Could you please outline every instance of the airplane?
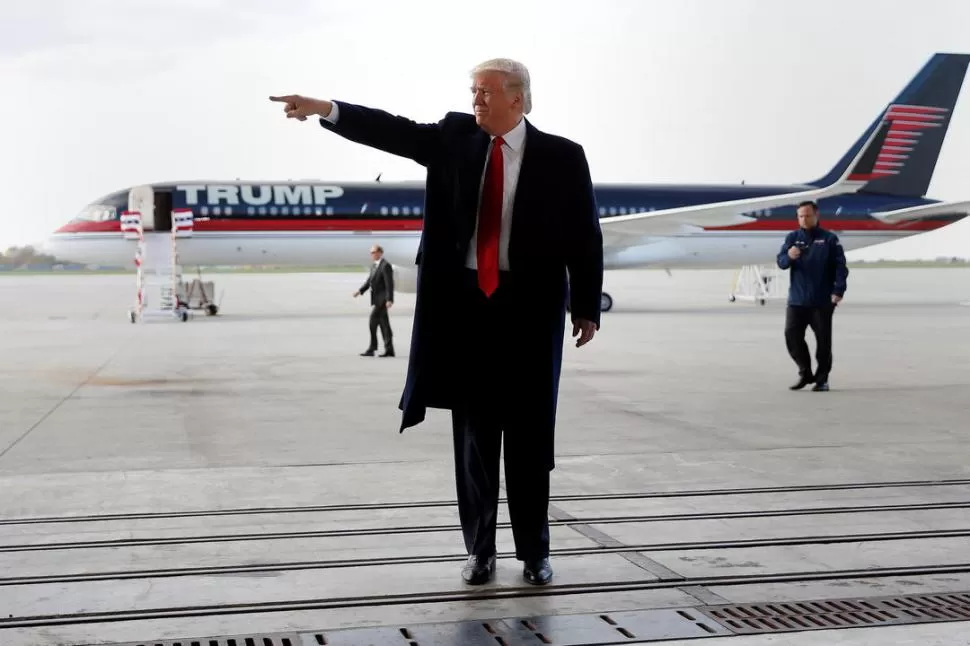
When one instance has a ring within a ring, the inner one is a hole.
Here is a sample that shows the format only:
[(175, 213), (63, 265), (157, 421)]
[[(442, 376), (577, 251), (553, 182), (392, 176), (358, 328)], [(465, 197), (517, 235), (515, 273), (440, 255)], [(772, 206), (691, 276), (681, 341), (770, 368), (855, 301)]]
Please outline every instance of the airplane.
[[(860, 249), (947, 226), (970, 214), (970, 201), (944, 202), (925, 197), (967, 70), (970, 54), (936, 53), (928, 61), (825, 175), (815, 180), (792, 185), (697, 185), (597, 184), (594, 188), (604, 239), (605, 268), (732, 268), (772, 263), (786, 233), (797, 226), (795, 213), (798, 202), (816, 200), (822, 225), (838, 234), (845, 250)], [(379, 177), (373, 182), (184, 181), (159, 183), (119, 190), (94, 201), (47, 239), (44, 249), (60, 261), (109, 266), (132, 266), (133, 244), (120, 233), (121, 216), (131, 207), (133, 196), (148, 193), (147, 210), (142, 199), (142, 224), (147, 234), (171, 231), (173, 211), (192, 214), (191, 235), (177, 243), (182, 266), (345, 266), (360, 262), (372, 244), (380, 244), (393, 267), (398, 291), (414, 292), (416, 280), (415, 256), (422, 229), (423, 181), (381, 182)], [(613, 298), (604, 290), (601, 309), (610, 311)]]

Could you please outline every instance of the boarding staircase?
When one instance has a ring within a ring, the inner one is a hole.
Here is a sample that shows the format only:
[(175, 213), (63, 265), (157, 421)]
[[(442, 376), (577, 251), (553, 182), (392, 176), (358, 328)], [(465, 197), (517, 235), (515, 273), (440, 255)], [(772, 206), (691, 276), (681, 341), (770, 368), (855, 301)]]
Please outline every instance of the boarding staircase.
[(125, 238), (136, 241), (134, 260), (136, 271), (136, 296), (134, 306), (129, 312), (129, 320), (134, 323), (153, 318), (174, 318), (184, 321), (188, 321), (189, 309), (183, 293), (182, 269), (179, 260), (178, 239), (191, 236), (193, 227), (193, 217), (190, 209), (174, 209), (172, 213), (171, 233), (144, 231), (141, 215), (138, 211), (128, 210), (121, 215), (121, 229)]
[(776, 265), (746, 265), (741, 268), (736, 276), (729, 300), (733, 303), (737, 300), (754, 302), (763, 306), (768, 301), (786, 297), (788, 273), (781, 271)]

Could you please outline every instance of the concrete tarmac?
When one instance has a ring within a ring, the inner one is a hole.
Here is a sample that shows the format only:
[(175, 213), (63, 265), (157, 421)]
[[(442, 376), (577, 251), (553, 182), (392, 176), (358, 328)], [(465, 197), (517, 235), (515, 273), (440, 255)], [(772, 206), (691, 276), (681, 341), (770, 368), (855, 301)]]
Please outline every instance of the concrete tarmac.
[[(579, 350), (567, 343), (560, 396), (557, 467), (552, 476), (552, 562), (557, 578), (549, 589), (524, 588), (509, 529), (500, 527), (498, 579), (473, 600), (448, 596), (467, 591), (458, 575), (464, 554), (457, 518), (449, 415), (433, 410), (425, 423), (400, 435), (397, 405), (406, 367), (414, 295), (399, 294), (391, 314), (397, 358), (359, 358), (367, 343), (367, 301), (350, 298), (364, 274), (211, 274), (222, 297), (220, 316), (132, 325), (125, 316), (134, 294), (133, 276), (0, 276), (0, 573), (0, 644), (7, 646), (108, 643), (414, 625), (427, 623), (672, 609), (727, 604), (970, 592), (970, 406), (970, 269), (936, 269), (853, 269), (845, 302), (836, 312), (831, 393), (789, 392), (796, 373), (783, 343), (784, 303), (728, 303), (733, 272), (609, 272), (606, 287), (616, 302), (593, 343)], [(970, 624), (953, 623), (730, 637), (727, 644), (970, 644)]]

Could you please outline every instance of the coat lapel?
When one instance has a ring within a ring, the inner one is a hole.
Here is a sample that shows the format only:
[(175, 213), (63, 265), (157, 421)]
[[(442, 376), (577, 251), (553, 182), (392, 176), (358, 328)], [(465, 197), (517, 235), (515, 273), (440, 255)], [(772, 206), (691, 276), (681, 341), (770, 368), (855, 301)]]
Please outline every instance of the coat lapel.
[(542, 134), (526, 119), (526, 134), (524, 147), (511, 215), (512, 220), (509, 241), (509, 260), (511, 265), (515, 256), (513, 250), (516, 245), (517, 233), (527, 219), (532, 205), (530, 201), (531, 195), (530, 190), (536, 186), (535, 180), (542, 148)]
[(469, 243), (475, 227), (481, 183), (490, 139), (487, 133), (479, 129), (469, 139), (464, 148), (458, 171), (458, 211), (460, 215), (458, 226), (459, 241), (463, 246)]
[[(468, 244), (474, 232), (481, 184), (490, 138), (484, 131), (479, 129), (469, 140), (465, 147), (458, 171), (460, 223), (459, 236), (462, 245)], [(525, 144), (512, 211), (512, 233), (510, 237), (510, 246), (515, 238), (515, 228), (527, 215), (529, 208), (529, 187), (534, 183), (534, 176), (537, 171), (537, 156), (541, 154), (542, 134), (526, 119), (526, 133)]]
[(537, 166), (536, 159), (541, 150), (541, 133), (526, 119), (526, 134), (524, 147), (512, 210), (513, 227), (517, 221), (521, 221), (528, 210), (529, 189), (533, 184)]

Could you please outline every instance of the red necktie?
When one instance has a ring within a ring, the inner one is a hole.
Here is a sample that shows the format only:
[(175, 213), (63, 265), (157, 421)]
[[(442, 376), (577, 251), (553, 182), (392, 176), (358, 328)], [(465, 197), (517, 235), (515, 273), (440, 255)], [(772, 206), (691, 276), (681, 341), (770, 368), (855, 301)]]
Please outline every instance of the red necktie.
[(499, 241), (502, 216), (504, 169), (502, 146), (504, 142), (501, 137), (494, 137), (482, 189), (477, 236), (477, 251), (478, 285), (488, 297), (497, 289), (499, 281)]

